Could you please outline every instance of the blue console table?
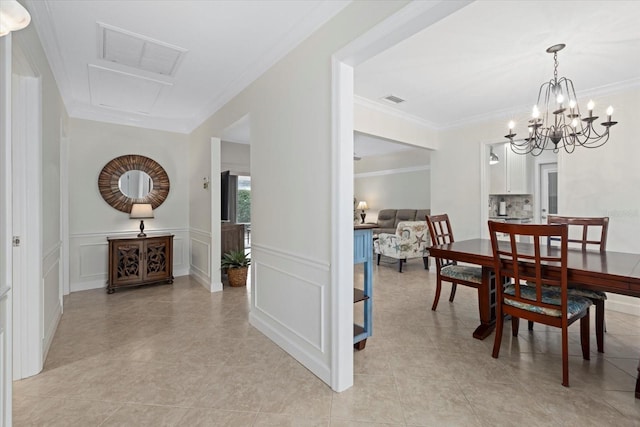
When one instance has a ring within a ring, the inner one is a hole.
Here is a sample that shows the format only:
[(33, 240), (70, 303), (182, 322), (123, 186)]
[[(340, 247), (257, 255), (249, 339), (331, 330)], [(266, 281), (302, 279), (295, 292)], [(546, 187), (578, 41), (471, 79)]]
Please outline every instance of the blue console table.
[(354, 287), (354, 303), (364, 303), (364, 309), (363, 324), (354, 323), (354, 346), (357, 350), (361, 350), (365, 348), (367, 338), (372, 335), (372, 292), (373, 270), (373, 229), (377, 225), (363, 224), (354, 226), (354, 264), (364, 263), (364, 285), (362, 289)]

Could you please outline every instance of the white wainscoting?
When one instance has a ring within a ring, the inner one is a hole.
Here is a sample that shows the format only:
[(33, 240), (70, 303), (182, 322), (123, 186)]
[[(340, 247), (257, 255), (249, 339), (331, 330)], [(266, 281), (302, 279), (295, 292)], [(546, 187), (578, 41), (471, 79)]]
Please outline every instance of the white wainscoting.
[(62, 315), (63, 305), (62, 297), (61, 278), (62, 271), (61, 264), (61, 255), (62, 243), (60, 240), (56, 245), (45, 252), (42, 265), (43, 276), (42, 280), (43, 310), (43, 322), (44, 326), (43, 331), (43, 349), (42, 353), (43, 359), (42, 361), (43, 365), (47, 354)]
[(325, 382), (330, 383), (331, 374), (330, 333), (330, 265), (325, 262), (320, 262), (294, 254), (254, 243), (252, 247), (252, 303), (250, 315), (250, 323), (275, 342)]
[(633, 315), (640, 316), (640, 300), (637, 298), (611, 293), (607, 293), (608, 298), (605, 304), (606, 310), (611, 310)]
[[(124, 232), (118, 233), (110, 232), (108, 233), (80, 233), (70, 235), (69, 244), (69, 260), (70, 292), (92, 289), (105, 288), (108, 277), (108, 247), (107, 236), (130, 236), (132, 232)], [(189, 275), (189, 266), (186, 261), (189, 257), (189, 248), (187, 244), (189, 232), (185, 229), (158, 229), (156, 230), (144, 230), (151, 234), (173, 234), (173, 273), (175, 277)]]
[(215, 271), (218, 273), (216, 280), (212, 275), (211, 244), (212, 239), (210, 232), (193, 228), (190, 228), (190, 274), (202, 285), (211, 292), (222, 291), (222, 285), (219, 274), (219, 270), (216, 265)]

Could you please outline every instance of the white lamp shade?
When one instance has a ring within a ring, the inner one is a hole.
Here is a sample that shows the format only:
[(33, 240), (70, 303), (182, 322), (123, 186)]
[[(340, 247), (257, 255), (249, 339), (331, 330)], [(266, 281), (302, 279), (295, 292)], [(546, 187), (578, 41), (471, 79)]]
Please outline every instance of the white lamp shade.
[(10, 32), (22, 29), (29, 25), (31, 18), (27, 10), (19, 3), (15, 0), (2, 0), (0, 3), (0, 36), (4, 36)]
[(131, 209), (130, 218), (139, 219), (154, 218), (153, 210), (151, 204), (133, 204)]
[(365, 210), (369, 209), (366, 201), (360, 201), (358, 204), (356, 209)]

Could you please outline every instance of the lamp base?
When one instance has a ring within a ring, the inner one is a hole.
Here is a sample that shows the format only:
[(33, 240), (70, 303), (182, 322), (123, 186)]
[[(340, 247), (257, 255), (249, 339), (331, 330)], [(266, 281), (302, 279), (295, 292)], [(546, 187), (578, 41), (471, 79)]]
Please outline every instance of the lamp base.
[(141, 220), (140, 225), (140, 233), (136, 236), (139, 237), (144, 237), (148, 236), (144, 233), (144, 222), (145, 221)]
[(365, 222), (366, 213), (363, 212), (360, 214), (361, 218), (361, 224), (364, 224)]

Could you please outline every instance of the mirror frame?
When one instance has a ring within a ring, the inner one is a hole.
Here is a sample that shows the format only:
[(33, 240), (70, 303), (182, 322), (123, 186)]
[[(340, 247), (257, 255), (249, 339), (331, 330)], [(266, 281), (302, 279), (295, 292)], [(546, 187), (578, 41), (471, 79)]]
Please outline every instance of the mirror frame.
[[(160, 164), (149, 158), (139, 155), (130, 154), (118, 157), (113, 159), (105, 165), (100, 173), (98, 180), (98, 187), (101, 195), (108, 204), (121, 212), (130, 213), (132, 204), (137, 203), (150, 203), (154, 210), (165, 201), (168, 195), (170, 187), (170, 182), (167, 174)], [(119, 180), (122, 175), (130, 170), (139, 170), (148, 174), (151, 178), (153, 182), (153, 187), (150, 193), (143, 198), (130, 198), (120, 191), (119, 184)]]

